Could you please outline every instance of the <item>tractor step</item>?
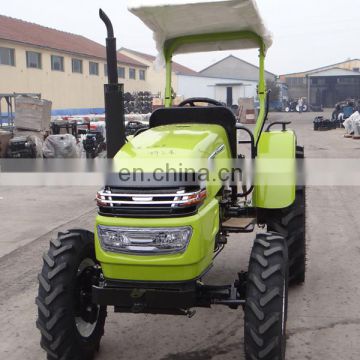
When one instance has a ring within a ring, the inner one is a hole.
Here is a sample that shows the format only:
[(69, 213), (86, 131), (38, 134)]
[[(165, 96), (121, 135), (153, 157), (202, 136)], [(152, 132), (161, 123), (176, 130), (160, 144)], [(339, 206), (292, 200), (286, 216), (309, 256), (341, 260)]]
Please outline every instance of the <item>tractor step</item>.
[(244, 233), (253, 232), (254, 228), (255, 228), (256, 220), (255, 218), (247, 218), (243, 217), (245, 218), (231, 218), (224, 222), (222, 224), (221, 230), (225, 232), (234, 233)]

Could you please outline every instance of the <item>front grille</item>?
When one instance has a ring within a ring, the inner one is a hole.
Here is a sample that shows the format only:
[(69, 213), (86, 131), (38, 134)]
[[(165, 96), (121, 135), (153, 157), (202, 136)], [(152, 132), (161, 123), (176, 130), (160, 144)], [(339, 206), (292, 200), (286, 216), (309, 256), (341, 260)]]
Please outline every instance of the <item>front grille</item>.
[(170, 188), (158, 188), (136, 189), (108, 187), (97, 193), (97, 201), (99, 208), (99, 213), (106, 216), (143, 217), (186, 216), (195, 214), (202, 203), (206, 196), (206, 190), (194, 187)]

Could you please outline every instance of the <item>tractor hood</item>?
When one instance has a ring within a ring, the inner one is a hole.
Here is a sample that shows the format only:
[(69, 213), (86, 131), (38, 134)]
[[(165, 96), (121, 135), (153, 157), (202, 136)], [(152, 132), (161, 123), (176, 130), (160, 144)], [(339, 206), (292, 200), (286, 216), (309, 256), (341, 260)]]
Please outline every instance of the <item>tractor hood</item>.
[(133, 138), (126, 144), (122, 148), (118, 153), (115, 158), (117, 165), (134, 164), (141, 166), (149, 170), (153, 170), (163, 163), (164, 159), (173, 162), (181, 161), (185, 164), (192, 165), (199, 160), (208, 159), (218, 147), (225, 146), (225, 153), (229, 149), (227, 137), (225, 131), (221, 126), (215, 125), (191, 124), (173, 124), (153, 128), (146, 131)]
[[(153, 174), (154, 172), (161, 173), (188, 173), (189, 171), (198, 173), (205, 169), (212, 171), (217, 167), (214, 162), (221, 161), (230, 161), (231, 157), (230, 149), (227, 136), (224, 128), (218, 125), (205, 124), (174, 124), (155, 127), (143, 132), (133, 138), (125, 144), (114, 158), (112, 173), (117, 174), (121, 173), (126, 174), (140, 173)], [(145, 180), (150, 184), (142, 184), (141, 186), (150, 186), (151, 180)]]

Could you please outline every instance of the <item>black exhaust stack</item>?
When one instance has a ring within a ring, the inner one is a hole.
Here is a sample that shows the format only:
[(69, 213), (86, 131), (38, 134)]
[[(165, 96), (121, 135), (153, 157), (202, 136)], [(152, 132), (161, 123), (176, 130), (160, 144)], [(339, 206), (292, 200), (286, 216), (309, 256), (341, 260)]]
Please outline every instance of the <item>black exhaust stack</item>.
[(124, 90), (124, 85), (118, 83), (117, 60), (116, 38), (114, 36), (113, 27), (111, 21), (102, 9), (99, 10), (99, 15), (101, 19), (105, 24), (107, 29), (106, 50), (107, 56), (108, 84), (105, 84), (105, 113), (106, 131), (107, 153), (107, 158), (113, 158), (126, 141), (125, 134), (124, 100), (123, 96)]

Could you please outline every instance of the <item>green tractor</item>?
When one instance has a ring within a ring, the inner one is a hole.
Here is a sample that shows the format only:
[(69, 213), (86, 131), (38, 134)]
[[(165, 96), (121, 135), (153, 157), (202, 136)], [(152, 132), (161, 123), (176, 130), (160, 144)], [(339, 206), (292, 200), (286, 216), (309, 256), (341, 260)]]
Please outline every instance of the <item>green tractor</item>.
[[(130, 139), (125, 139), (123, 97), (123, 85), (118, 84), (115, 38), (110, 20), (100, 9), (100, 16), (107, 26), (107, 55), (109, 84), (105, 85), (107, 149), (112, 166), (106, 177), (106, 185), (97, 195), (98, 212), (93, 233), (83, 229), (71, 229), (51, 241), (39, 279), (37, 326), (41, 333), (41, 343), (49, 360), (92, 359), (98, 351), (103, 334), (108, 305), (119, 313), (161, 314), (193, 316), (197, 307), (210, 308), (215, 304), (244, 310), (245, 359), (285, 359), (288, 284), (302, 284), (305, 278), (305, 187), (297, 183), (296, 159), (304, 157), (303, 147), (298, 146), (294, 132), (286, 128), (287, 123), (272, 123), (265, 128), (268, 104), (264, 72), (264, 58), (271, 41), (253, 2), (240, 0), (236, 1), (199, 2), (186, 5), (173, 4), (136, 7), (131, 10), (155, 31), (155, 37), (162, 48), (166, 65), (166, 106), (153, 112), (147, 129), (142, 129)], [(176, 107), (172, 106), (171, 67), (173, 54), (181, 52), (219, 50), (255, 47), (259, 49), (260, 69), (258, 89), (260, 109), (256, 125), (252, 131), (238, 123), (232, 111), (213, 99), (201, 98), (188, 99)], [(214, 259), (224, 247), (230, 235), (232, 241), (258, 228), (254, 241), (247, 271), (235, 273), (232, 285), (206, 284), (203, 277), (211, 270)], [(253, 171), (248, 171), (244, 158), (245, 148), (249, 149)]]

